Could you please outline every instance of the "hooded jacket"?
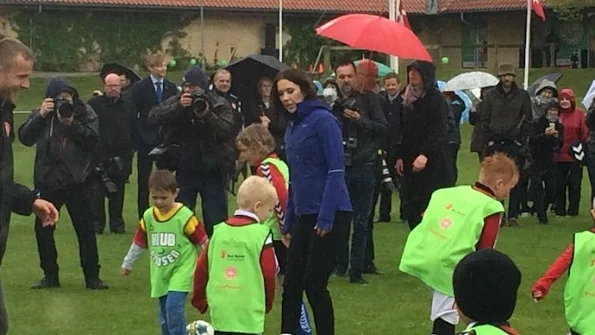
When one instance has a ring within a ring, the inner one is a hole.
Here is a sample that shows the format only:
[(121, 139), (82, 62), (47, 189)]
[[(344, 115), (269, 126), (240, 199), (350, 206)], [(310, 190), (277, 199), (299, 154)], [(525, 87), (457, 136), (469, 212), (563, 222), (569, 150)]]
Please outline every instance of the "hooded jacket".
[(521, 89), (513, 82), (510, 90), (507, 93), (500, 82), (495, 88), (486, 92), (482, 103), (481, 120), (481, 124), (485, 137), (486, 144), (491, 141), (504, 140), (512, 140), (517, 141), (522, 144), (526, 144), (529, 136), (532, 130), (532, 114), (531, 101), (529, 95), (525, 90)]
[(80, 100), (78, 92), (61, 79), (52, 79), (47, 87), (46, 98), (54, 98), (62, 92), (69, 92), (73, 95), (74, 119), (70, 125), (65, 125), (60, 122), (55, 112), (42, 116), (39, 108), (34, 109), (27, 120), (21, 126), (18, 131), (19, 140), (26, 146), (36, 145), (36, 152), (34, 174), (34, 183), (36, 188), (49, 189), (57, 189), (66, 188), (74, 184), (84, 183), (92, 170), (92, 153), (99, 140), (99, 126), (97, 116), (91, 107)]
[(538, 87), (536, 91), (536, 96), (532, 98), (532, 110), (533, 120), (537, 120), (539, 118), (544, 115), (551, 98), (546, 99), (541, 96), (542, 91), (547, 88), (552, 90), (554, 94), (553, 95), (554, 99), (558, 97), (558, 91), (556, 85), (553, 81), (547, 80), (543, 80)]
[(319, 227), (329, 229), (333, 227), (336, 211), (351, 212), (352, 208), (350, 199), (345, 180), (345, 170), (344, 155), (341, 131), (339, 122), (330, 112), (329, 106), (319, 99), (305, 100), (298, 104), (298, 110), (293, 114), (286, 113), (288, 124), (285, 136), (287, 163), (290, 169), (289, 193), (283, 233), (290, 233), (296, 221), (296, 217), (301, 215), (316, 214), (317, 218), (316, 222)]
[(588, 134), (589, 132), (585, 120), (586, 117), (584, 111), (576, 107), (576, 98), (573, 89), (562, 89), (560, 93), (560, 101), (566, 98), (571, 101), (571, 107), (566, 109), (561, 108), (560, 113), (560, 120), (564, 127), (563, 145), (559, 153), (555, 158), (557, 162), (576, 162), (574, 158), (570, 154), (570, 146), (578, 142), (586, 142), (588, 139)]
[(12, 119), (13, 111), (15, 107), (9, 100), (0, 100), (0, 117), (2, 124), (0, 132), (0, 233), (0, 264), (5, 253), (8, 237), (10, 220), (12, 212), (23, 215), (30, 215), (32, 210), (33, 203), (36, 198), (35, 194), (26, 187), (14, 182), (14, 168), (12, 144), (12, 140), (14, 132)]

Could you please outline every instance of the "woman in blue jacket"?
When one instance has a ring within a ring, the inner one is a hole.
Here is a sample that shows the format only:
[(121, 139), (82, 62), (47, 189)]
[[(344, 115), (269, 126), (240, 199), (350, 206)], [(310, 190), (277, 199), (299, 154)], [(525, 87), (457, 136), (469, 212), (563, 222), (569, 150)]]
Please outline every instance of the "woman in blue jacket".
[(288, 201), (285, 221), (283, 226), (284, 242), (289, 243), (282, 306), (282, 334), (294, 334), (299, 320), (303, 291), (305, 291), (312, 309), (317, 334), (334, 335), (334, 314), (331, 297), (327, 289), (328, 280), (334, 267), (337, 230), (348, 229), (348, 213), (352, 210), (344, 175), (344, 162), (342, 138), (339, 121), (331, 114), (329, 106), (317, 98), (315, 89), (310, 79), (302, 71), (290, 69), (278, 74), (274, 83), (272, 93), (273, 102), (281, 113), (287, 118), (288, 124), (285, 136), (286, 154), (290, 172), (290, 181)]

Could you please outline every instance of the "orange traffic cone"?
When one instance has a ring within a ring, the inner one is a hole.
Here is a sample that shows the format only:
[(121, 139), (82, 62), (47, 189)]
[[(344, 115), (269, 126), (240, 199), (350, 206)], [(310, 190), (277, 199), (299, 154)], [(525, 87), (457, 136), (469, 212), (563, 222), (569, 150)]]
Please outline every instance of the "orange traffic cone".
[(323, 64), (321, 64), (323, 63), (319, 64), (318, 69), (318, 73), (323, 74), (325, 71)]

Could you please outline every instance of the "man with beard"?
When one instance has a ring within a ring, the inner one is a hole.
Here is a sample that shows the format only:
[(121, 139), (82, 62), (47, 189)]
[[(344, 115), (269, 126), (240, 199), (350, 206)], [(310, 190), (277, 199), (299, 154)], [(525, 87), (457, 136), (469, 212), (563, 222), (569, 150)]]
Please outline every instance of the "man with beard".
[(528, 151), (528, 139), (531, 134), (532, 109), (529, 94), (524, 90), (518, 87), (514, 80), (516, 76), (514, 66), (508, 63), (504, 63), (499, 66), (498, 74), (500, 82), (496, 87), (485, 93), (482, 105), (481, 122), (486, 144), (484, 158), (496, 152), (503, 152), (515, 160), (521, 173), (521, 177), (518, 183), (512, 190), (510, 196), (508, 214), (508, 226), (518, 227), (518, 220), (524, 195), (527, 186), (522, 174)]
[(132, 155), (134, 151), (134, 141), (136, 137), (136, 119), (134, 113), (134, 107), (130, 101), (122, 98), (121, 77), (112, 72), (105, 77), (105, 89), (103, 95), (92, 99), (87, 103), (94, 109), (98, 117), (100, 141), (98, 147), (96, 159), (99, 167), (104, 171), (114, 185), (116, 189), (107, 190), (106, 185), (98, 184), (93, 210), (94, 214), (94, 226), (96, 234), (102, 234), (106, 224), (105, 207), (104, 202), (107, 195), (109, 214), (109, 224), (111, 233), (120, 234), (125, 233), (125, 225), (123, 217), (123, 210), (126, 181), (132, 171)]
[[(20, 90), (29, 89), (30, 83), (29, 78), (32, 72), (35, 58), (31, 50), (19, 41), (14, 39), (1, 39), (0, 44), (0, 117), (2, 124), (2, 136), (0, 136), (0, 200), (2, 204), (0, 208), (0, 263), (6, 250), (11, 212), (23, 215), (29, 215), (33, 212), (38, 216), (43, 226), (54, 225), (58, 218), (59, 214), (54, 205), (37, 197), (35, 193), (24, 186), (14, 182), (14, 168), (12, 142), (14, 138), (13, 123), (13, 111), (15, 107), (14, 103)], [(8, 318), (2, 286), (0, 284), (0, 335), (5, 335), (8, 331)]]
[(376, 178), (375, 173), (375, 162), (380, 145), (387, 133), (387, 124), (378, 95), (369, 91), (375, 82), (377, 68), (371, 63), (366, 63), (356, 70), (355, 64), (349, 60), (338, 65), (335, 70), (337, 80), (343, 99), (334, 105), (333, 112), (342, 123), (346, 174), (346, 182), (353, 208), (353, 232), (351, 248), (351, 255), (349, 251), (349, 231), (350, 225), (345, 225), (345, 232), (339, 232), (337, 264), (334, 275), (344, 276), (350, 262), (350, 282), (357, 284), (368, 284), (362, 275), (367, 270), (376, 274), (377, 269), (365, 269), (366, 249), (369, 237), (369, 217), (371, 213)]

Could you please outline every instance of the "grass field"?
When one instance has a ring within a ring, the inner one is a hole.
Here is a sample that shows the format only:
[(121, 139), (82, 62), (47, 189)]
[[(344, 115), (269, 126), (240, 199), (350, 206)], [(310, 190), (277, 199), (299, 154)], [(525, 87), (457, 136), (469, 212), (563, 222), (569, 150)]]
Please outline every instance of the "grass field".
[[(122, 235), (103, 235), (98, 237), (103, 280), (110, 285), (109, 291), (89, 291), (85, 289), (79, 262), (77, 242), (67, 213), (64, 209), (56, 231), (62, 288), (48, 291), (34, 291), (28, 287), (41, 278), (33, 227), (33, 218), (13, 216), (9, 245), (1, 270), (11, 321), (11, 334), (103, 335), (108, 334), (159, 334), (157, 318), (157, 302), (149, 297), (148, 260), (146, 256), (138, 262), (131, 276), (124, 278), (119, 275), (120, 264), (129, 247), (136, 224), (136, 175), (127, 189), (125, 216), (128, 234)], [(345, 278), (333, 278), (329, 286), (334, 300), (338, 335), (381, 334), (428, 334), (431, 327), (429, 319), (430, 291), (418, 281), (398, 271), (398, 263), (408, 231), (406, 226), (396, 222), (376, 224), (375, 236), (377, 265), (386, 275), (369, 277), (370, 286), (351, 286)], [(588, 214), (590, 188), (584, 176), (580, 216), (572, 219), (552, 217), (550, 226), (538, 226), (535, 218), (522, 219), (520, 229), (507, 228), (502, 230), (497, 247), (511, 256), (523, 271), (523, 282), (519, 293), (517, 309), (511, 323), (523, 334), (562, 335), (568, 330), (562, 310), (564, 279), (554, 286), (548, 298), (540, 304), (532, 303), (529, 289), (571, 240), (574, 232), (587, 229), (593, 224)], [(15, 170), (17, 182), (32, 185), (34, 150), (15, 141)], [(477, 174), (477, 156), (469, 153), (466, 141), (459, 156), (460, 180), (462, 184), (474, 182)], [(268, 318), (265, 335), (280, 334), (280, 295)], [(22, 97), (19, 110), (37, 105), (41, 80), (36, 79), (32, 90)], [(587, 85), (582, 83), (595, 76), (591, 71), (580, 75), (581, 82), (573, 81), (577, 90)], [(201, 315), (188, 304), (187, 313), (188, 320), (201, 319)], [(469, 139), (470, 129), (467, 125), (462, 128), (464, 138)], [(22, 124), (25, 115), (16, 115), (16, 125)], [(77, 83), (94, 83), (90, 78), (81, 80), (77, 78)], [(235, 208), (234, 199), (230, 198), (230, 209)], [(393, 197), (394, 208), (398, 208), (397, 197)], [(393, 219), (398, 219), (398, 213), (393, 209)]]

